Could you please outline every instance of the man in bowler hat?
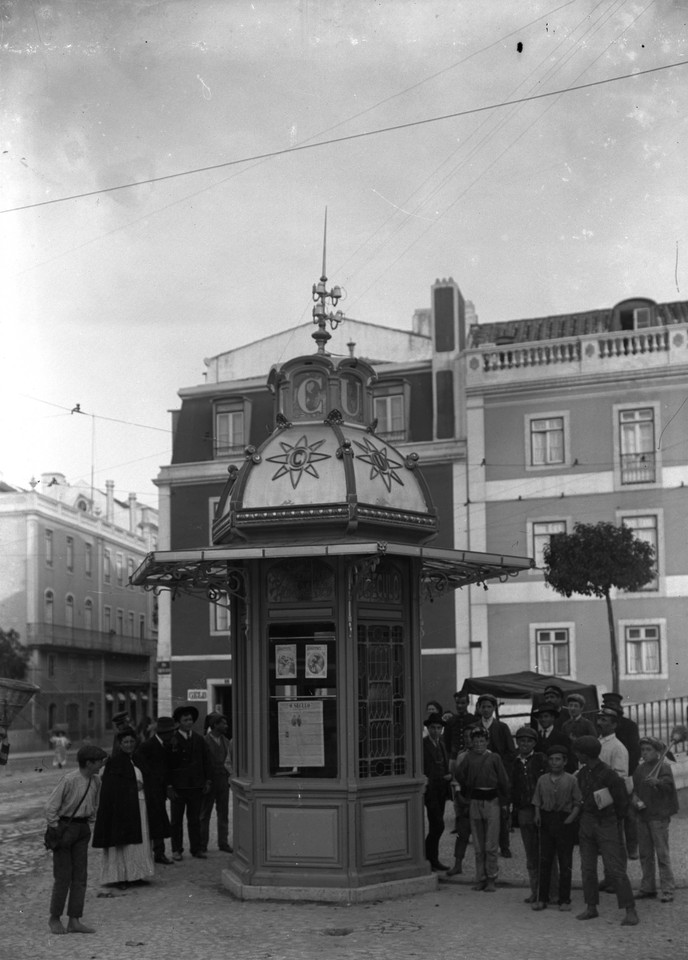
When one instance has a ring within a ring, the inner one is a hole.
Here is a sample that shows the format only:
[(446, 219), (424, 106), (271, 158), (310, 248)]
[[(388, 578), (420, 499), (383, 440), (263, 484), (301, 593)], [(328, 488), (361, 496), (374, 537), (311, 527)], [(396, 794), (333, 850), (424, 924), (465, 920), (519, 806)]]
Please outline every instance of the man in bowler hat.
[(171, 836), (171, 826), (166, 807), (171, 780), (171, 766), (172, 762), (171, 741), (177, 726), (172, 717), (162, 716), (157, 719), (155, 733), (136, 747), (135, 757), (141, 760), (148, 774), (146, 797), (148, 808), (149, 824), (155, 862), (166, 865), (172, 864), (173, 860), (165, 855), (165, 838)]
[(199, 716), (197, 708), (191, 705), (184, 705), (176, 708), (172, 716), (178, 728), (172, 737), (171, 745), (172, 761), (170, 794), (171, 806), (172, 855), (174, 861), (183, 859), (183, 833), (184, 813), (186, 817), (190, 852), (194, 858), (207, 858), (202, 848), (200, 817), (203, 796), (210, 791), (212, 784), (212, 763), (204, 738), (192, 729)]

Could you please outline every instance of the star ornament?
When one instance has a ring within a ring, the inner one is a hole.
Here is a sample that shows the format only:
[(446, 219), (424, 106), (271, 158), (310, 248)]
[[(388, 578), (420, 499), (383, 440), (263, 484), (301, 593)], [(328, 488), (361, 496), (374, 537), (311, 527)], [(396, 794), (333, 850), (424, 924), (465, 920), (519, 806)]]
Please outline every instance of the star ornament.
[(281, 464), (271, 479), (276, 480), (288, 473), (293, 489), (297, 487), (302, 477), (306, 473), (319, 480), (319, 474), (313, 463), (326, 459), (331, 459), (330, 455), (316, 452), (325, 442), (324, 438), (309, 444), (305, 434), (293, 445), (283, 441), (279, 441), (284, 453), (266, 458), (270, 462)]
[(357, 458), (371, 465), (370, 479), (372, 480), (379, 476), (384, 483), (388, 492), (390, 492), (393, 480), (403, 486), (403, 481), (395, 470), (403, 464), (388, 457), (387, 447), (381, 449), (375, 446), (368, 437), (364, 437), (363, 442), (354, 441), (355, 445), (364, 453), (359, 454)]

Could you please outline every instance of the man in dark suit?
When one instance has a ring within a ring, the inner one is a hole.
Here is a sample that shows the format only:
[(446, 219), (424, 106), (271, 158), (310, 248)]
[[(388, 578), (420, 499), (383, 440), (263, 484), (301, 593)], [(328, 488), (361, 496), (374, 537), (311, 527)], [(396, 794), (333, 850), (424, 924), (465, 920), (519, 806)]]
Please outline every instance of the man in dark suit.
[[(496, 714), (498, 703), (497, 698), (490, 694), (482, 694), (477, 701), (477, 721), (476, 725), (486, 732), (488, 740), (488, 751), (498, 754), (510, 780), (513, 766), (517, 751), (509, 728), (507, 724), (497, 719)], [(499, 843), (500, 855), (508, 859), (512, 856), (510, 848), (510, 820), (509, 805), (506, 801), (501, 807), (501, 813)]]
[(148, 810), (150, 834), (152, 842), (155, 862), (168, 865), (174, 861), (167, 857), (165, 851), (165, 838), (171, 836), (171, 826), (166, 807), (171, 780), (171, 764), (172, 760), (171, 741), (176, 728), (173, 717), (158, 717), (154, 735), (139, 744), (135, 752), (135, 757), (141, 760), (148, 774), (146, 782), (146, 799)]
[(192, 729), (199, 716), (198, 710), (194, 706), (186, 705), (175, 709), (173, 716), (178, 728), (172, 737), (171, 745), (172, 761), (170, 798), (171, 804), (172, 858), (179, 862), (183, 857), (183, 824), (186, 811), (188, 838), (191, 855), (196, 858), (208, 858), (202, 847), (200, 817), (203, 796), (210, 791), (212, 784), (212, 765), (205, 739)]
[(575, 757), (568, 758), (571, 741), (567, 734), (562, 729), (556, 725), (557, 715), (556, 707), (553, 703), (545, 701), (531, 713), (534, 721), (533, 725), (537, 735), (535, 750), (546, 755), (549, 748), (555, 745), (567, 747), (567, 772), (572, 772), (576, 769), (577, 763)]
[(449, 870), (439, 860), (439, 841), (444, 831), (444, 814), (446, 802), (450, 795), (450, 783), (452, 776), (449, 770), (448, 756), (443, 740), (445, 723), (440, 713), (431, 713), (424, 722), (429, 735), (423, 739), (423, 771), (426, 778), (426, 785), (424, 799), (428, 821), (428, 832), (425, 843), (426, 856), (432, 869), (438, 871)]

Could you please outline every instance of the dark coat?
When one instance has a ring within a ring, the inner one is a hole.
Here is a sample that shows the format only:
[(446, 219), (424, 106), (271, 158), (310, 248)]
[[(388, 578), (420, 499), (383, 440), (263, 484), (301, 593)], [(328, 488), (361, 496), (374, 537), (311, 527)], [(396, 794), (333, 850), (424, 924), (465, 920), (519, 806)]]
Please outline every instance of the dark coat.
[(460, 753), (469, 748), (470, 744), (467, 740), (466, 733), (471, 727), (475, 726), (479, 719), (473, 714), (467, 713), (463, 715), (454, 714), (446, 725), (443, 736), (445, 746), (449, 754), (450, 760), (455, 760)]
[(629, 775), (632, 775), (639, 764), (641, 759), (640, 748), (640, 737), (638, 725), (628, 717), (620, 716), (615, 733), (617, 738), (626, 747), (629, 757)]
[(171, 836), (171, 828), (166, 806), (167, 790), (171, 782), (171, 770), (172, 756), (170, 746), (164, 746), (155, 735), (149, 739), (142, 742), (137, 748), (134, 755), (135, 762), (140, 766), (144, 775), (144, 785), (148, 814), (148, 820), (151, 839), (161, 839)]
[(548, 770), (548, 758), (536, 750), (526, 758), (525, 763), (518, 755), (514, 761), (511, 776), (511, 799), (516, 809), (526, 809), (531, 806), (536, 784), (540, 776)]
[(423, 739), (423, 771), (428, 780), (425, 793), (426, 800), (444, 800), (449, 799), (451, 792), (449, 782), (446, 778), (449, 773), (449, 763), (447, 751), (442, 738), (435, 744), (429, 735)]
[(136, 775), (132, 759), (126, 754), (121, 752), (108, 760), (103, 772), (99, 804), (93, 834), (93, 847), (98, 848), (121, 846), (142, 843), (142, 834)]
[[(507, 724), (495, 718), (491, 724), (488, 731), (488, 749), (493, 753), (498, 754), (501, 759), (508, 776), (510, 775), (514, 759), (515, 759), (517, 752), (511, 732)], [(482, 723), (478, 722), (476, 726), (481, 727)]]
[(178, 732), (173, 735), (171, 743), (172, 768), (171, 773), (171, 785), (176, 790), (201, 789), (213, 779), (212, 764), (207, 745), (202, 736), (193, 731), (188, 739), (181, 736)]

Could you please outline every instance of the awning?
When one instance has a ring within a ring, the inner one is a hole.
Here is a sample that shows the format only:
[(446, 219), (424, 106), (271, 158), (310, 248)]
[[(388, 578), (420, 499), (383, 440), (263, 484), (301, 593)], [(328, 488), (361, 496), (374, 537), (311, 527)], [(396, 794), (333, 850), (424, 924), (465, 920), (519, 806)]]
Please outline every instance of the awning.
[(204, 594), (211, 600), (217, 599), (224, 591), (240, 592), (241, 571), (247, 561), (266, 559), (316, 557), (342, 557), (379, 559), (385, 556), (411, 557), (421, 560), (421, 586), (426, 598), (433, 599), (448, 591), (475, 583), (486, 586), (489, 581), (505, 581), (535, 566), (531, 558), (403, 544), (367, 541), (346, 541), (344, 542), (252, 547), (212, 547), (188, 550), (158, 551), (149, 554), (130, 579), (131, 584), (155, 591), (168, 588), (173, 594), (182, 593)]

